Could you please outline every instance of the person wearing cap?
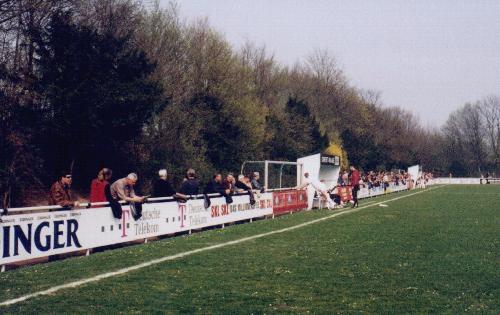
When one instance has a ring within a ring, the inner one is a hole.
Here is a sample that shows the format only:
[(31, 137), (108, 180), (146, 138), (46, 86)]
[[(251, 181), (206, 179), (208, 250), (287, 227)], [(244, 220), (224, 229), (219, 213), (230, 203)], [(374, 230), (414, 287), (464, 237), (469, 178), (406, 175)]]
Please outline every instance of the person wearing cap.
[(159, 178), (153, 183), (153, 197), (174, 197), (183, 201), (187, 200), (188, 196), (176, 192), (168, 180), (168, 174), (166, 169), (162, 169), (158, 171)]
[(69, 209), (76, 207), (80, 204), (76, 201), (73, 201), (72, 199), (70, 187), (72, 182), (72, 175), (69, 173), (64, 173), (51, 187), (49, 195), (49, 205), (58, 205), (64, 208)]
[(130, 173), (127, 177), (119, 179), (109, 186), (109, 193), (107, 193), (108, 200), (110, 203), (115, 218), (121, 219), (122, 213), (121, 205), (119, 203), (120, 199), (121, 200), (128, 202), (132, 211), (132, 214), (135, 220), (138, 220), (142, 215), (142, 204), (146, 197), (136, 195), (134, 189), (135, 184), (137, 183), (138, 177), (136, 173)]
[(194, 169), (189, 169), (187, 172), (186, 178), (183, 182), (181, 187), (180, 192), (185, 195), (197, 195), (199, 191), (200, 182), (196, 179), (196, 174)]
[(90, 203), (101, 202), (105, 202), (107, 199), (105, 195), (105, 189), (106, 185), (109, 185), (109, 182), (112, 176), (112, 169), (104, 168), (99, 171), (97, 178), (93, 179), (91, 183), (90, 194)]

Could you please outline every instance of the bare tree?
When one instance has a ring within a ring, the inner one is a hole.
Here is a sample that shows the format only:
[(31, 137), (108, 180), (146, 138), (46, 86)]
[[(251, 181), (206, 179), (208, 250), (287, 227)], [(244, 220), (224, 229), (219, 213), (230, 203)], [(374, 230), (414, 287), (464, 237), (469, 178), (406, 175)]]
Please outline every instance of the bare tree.
[(493, 163), (495, 171), (499, 171), (500, 161), (500, 97), (492, 95), (485, 98), (478, 103), (478, 108), (484, 122), (485, 132), (487, 136), (487, 141), (490, 152), (493, 159)]
[(306, 66), (310, 73), (316, 78), (322, 81), (326, 85), (333, 85), (345, 82), (344, 79), (343, 73), (338, 64), (337, 60), (326, 50), (317, 49), (309, 56), (306, 62)]
[(484, 170), (486, 154), (485, 149), (485, 130), (483, 121), (480, 112), (479, 105), (467, 103), (462, 108), (451, 114), (444, 128), (444, 131), (449, 141), (450, 146), (454, 148), (455, 154), (461, 155), (461, 158), (468, 160), (469, 167), (475, 169), (481, 174)]
[(381, 98), (382, 93), (379, 91), (370, 89), (357, 89), (358, 93), (361, 98), (366, 104), (378, 107), (382, 106), (382, 96)]

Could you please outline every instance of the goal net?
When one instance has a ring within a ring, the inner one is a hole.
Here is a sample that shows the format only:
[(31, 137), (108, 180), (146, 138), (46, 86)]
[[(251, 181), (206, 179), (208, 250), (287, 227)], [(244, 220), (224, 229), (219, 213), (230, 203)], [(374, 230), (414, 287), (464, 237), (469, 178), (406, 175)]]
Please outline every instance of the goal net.
[(242, 165), (241, 170), (241, 174), (250, 175), (258, 171), (260, 175), (260, 180), (263, 185), (265, 185), (267, 190), (286, 189), (297, 187), (297, 168), (299, 164), (295, 162), (281, 161), (269, 161), (245, 161)]

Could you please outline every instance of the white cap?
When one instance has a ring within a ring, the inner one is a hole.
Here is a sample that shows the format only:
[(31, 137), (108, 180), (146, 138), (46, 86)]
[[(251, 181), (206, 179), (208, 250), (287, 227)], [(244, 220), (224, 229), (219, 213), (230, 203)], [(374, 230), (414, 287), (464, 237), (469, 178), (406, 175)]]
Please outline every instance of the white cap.
[(138, 178), (137, 174), (135, 173), (131, 173), (129, 174), (128, 174), (127, 178), (131, 180), (132, 180), (136, 181)]
[(158, 171), (158, 175), (161, 177), (167, 177), (167, 170), (165, 169), (161, 169)]

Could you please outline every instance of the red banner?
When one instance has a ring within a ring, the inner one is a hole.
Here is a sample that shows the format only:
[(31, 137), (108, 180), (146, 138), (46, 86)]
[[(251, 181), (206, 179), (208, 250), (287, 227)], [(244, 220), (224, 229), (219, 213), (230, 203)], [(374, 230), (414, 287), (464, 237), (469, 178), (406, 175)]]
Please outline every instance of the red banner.
[(341, 186), (337, 188), (342, 201), (345, 202), (347, 202), (351, 200), (352, 198), (352, 187), (350, 186)]
[(292, 190), (286, 191), (273, 192), (273, 214), (280, 214), (298, 211), (307, 208), (307, 196), (306, 191), (302, 190)]

